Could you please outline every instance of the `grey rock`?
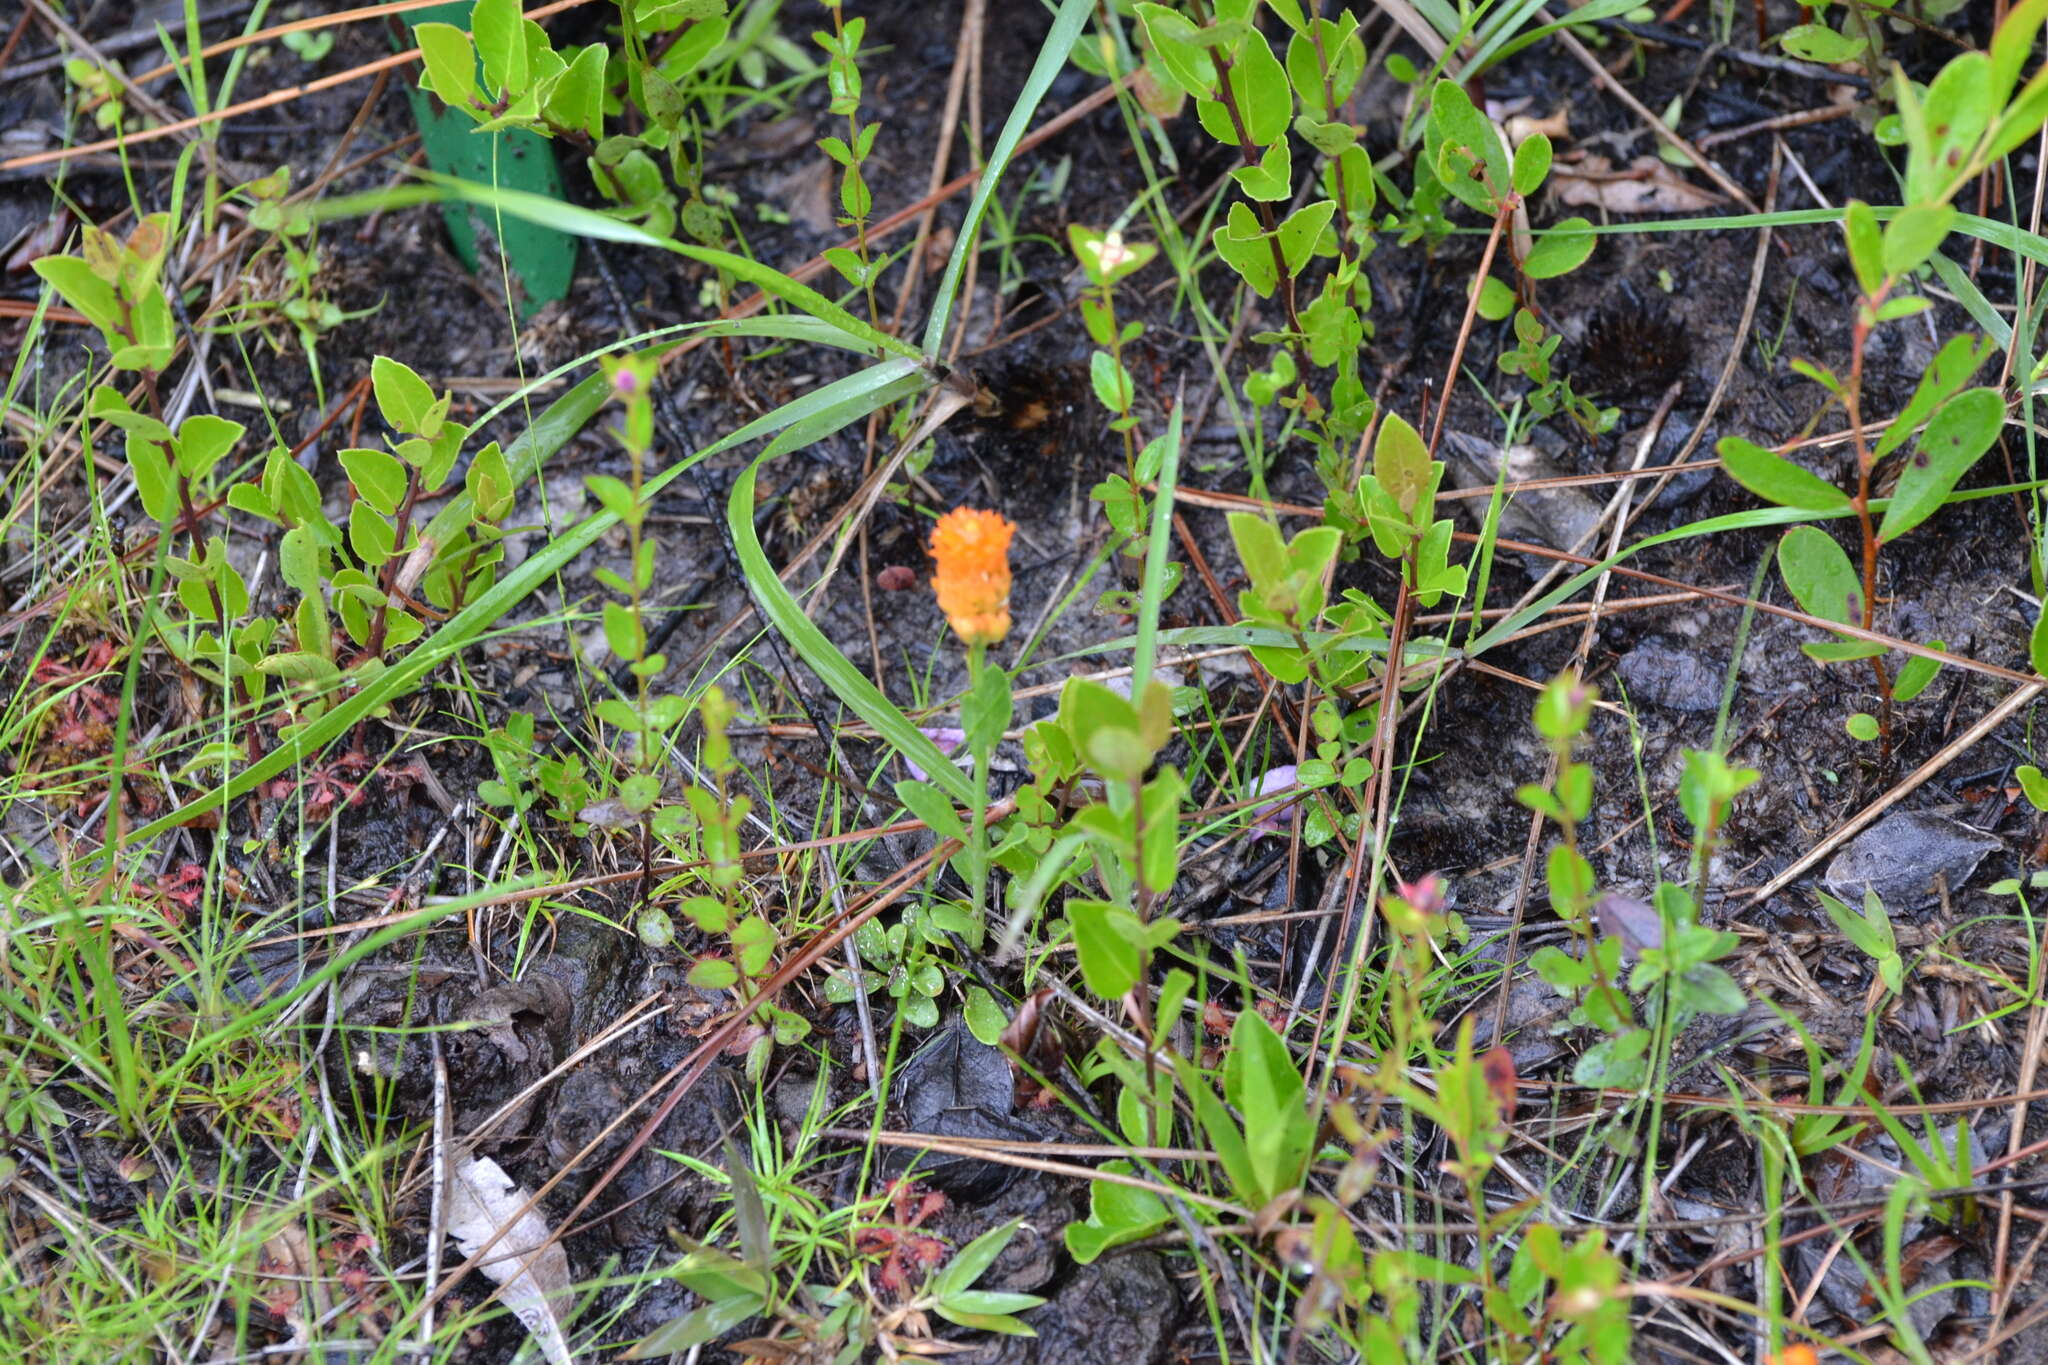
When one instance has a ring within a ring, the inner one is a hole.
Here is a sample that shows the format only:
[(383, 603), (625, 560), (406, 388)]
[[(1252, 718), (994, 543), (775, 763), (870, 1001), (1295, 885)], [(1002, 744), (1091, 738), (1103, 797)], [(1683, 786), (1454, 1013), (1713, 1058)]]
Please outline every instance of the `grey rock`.
[(1644, 639), (1618, 661), (1617, 670), (1631, 697), (1659, 706), (1685, 712), (1712, 712), (1718, 710), (1723, 679), (1721, 671), (1693, 652), (1685, 650), (1662, 638)]
[(1824, 872), (1823, 883), (1833, 895), (1859, 905), (1866, 889), (1874, 890), (1888, 911), (1897, 912), (1918, 909), (1939, 901), (1938, 877), (1951, 893), (1961, 889), (1987, 854), (2003, 847), (2001, 840), (1965, 824), (1923, 812), (1899, 811), (1885, 817), (1839, 852)]

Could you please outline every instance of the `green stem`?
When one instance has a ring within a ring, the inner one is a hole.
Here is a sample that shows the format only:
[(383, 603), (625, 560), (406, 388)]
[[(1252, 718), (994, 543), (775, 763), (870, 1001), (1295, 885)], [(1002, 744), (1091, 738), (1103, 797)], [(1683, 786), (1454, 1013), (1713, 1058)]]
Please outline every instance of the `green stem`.
[[(979, 952), (985, 940), (988, 877), (987, 798), (991, 759), (990, 744), (976, 742), (972, 749), (974, 761), (974, 798), (972, 807), (969, 848), (972, 903), (970, 947)], [(973, 695), (986, 664), (986, 646), (978, 642), (971, 645), (969, 651), (969, 693)]]

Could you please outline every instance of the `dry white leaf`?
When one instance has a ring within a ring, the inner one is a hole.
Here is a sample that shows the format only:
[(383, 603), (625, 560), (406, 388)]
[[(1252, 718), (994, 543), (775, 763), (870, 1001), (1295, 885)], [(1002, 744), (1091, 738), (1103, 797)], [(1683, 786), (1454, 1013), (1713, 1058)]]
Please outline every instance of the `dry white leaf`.
[(464, 1257), (473, 1256), (504, 1229), (478, 1268), (501, 1287), (500, 1296), (542, 1349), (551, 1365), (575, 1365), (565, 1336), (566, 1321), (574, 1305), (567, 1258), (540, 1215), (532, 1209), (520, 1210), (532, 1199), (494, 1160), (451, 1153), (449, 1161), (447, 1228)]
[(1569, 206), (1596, 207), (1620, 214), (1681, 213), (1705, 211), (1723, 202), (1721, 196), (1692, 184), (1654, 156), (1637, 157), (1624, 169), (1617, 171), (1606, 157), (1589, 154), (1574, 162), (1554, 164), (1549, 185), (1560, 203)]
[(1512, 145), (1517, 148), (1531, 136), (1541, 132), (1555, 144), (1570, 140), (1569, 108), (1561, 105), (1554, 114), (1547, 118), (1539, 118), (1523, 113), (1517, 113), (1505, 119), (1503, 125)]

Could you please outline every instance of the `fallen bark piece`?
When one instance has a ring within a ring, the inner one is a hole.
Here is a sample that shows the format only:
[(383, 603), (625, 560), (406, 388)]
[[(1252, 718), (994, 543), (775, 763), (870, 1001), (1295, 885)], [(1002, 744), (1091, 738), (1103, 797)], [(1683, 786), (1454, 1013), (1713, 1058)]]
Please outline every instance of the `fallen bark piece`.
[(504, 1229), (478, 1269), (501, 1287), (501, 1297), (540, 1346), (551, 1365), (574, 1365), (575, 1358), (568, 1346), (564, 1329), (574, 1303), (566, 1255), (539, 1214), (526, 1206), (532, 1198), (492, 1159), (450, 1154), (447, 1229), (465, 1258), (474, 1255)]

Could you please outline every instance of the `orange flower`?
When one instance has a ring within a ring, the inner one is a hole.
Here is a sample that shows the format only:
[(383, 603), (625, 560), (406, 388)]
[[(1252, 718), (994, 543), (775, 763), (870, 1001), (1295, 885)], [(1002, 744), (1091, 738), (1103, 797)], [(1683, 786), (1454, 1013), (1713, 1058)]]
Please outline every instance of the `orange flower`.
[(930, 548), (935, 564), (933, 584), (938, 603), (957, 635), (967, 644), (990, 644), (1004, 640), (1010, 629), (1009, 596), (1011, 581), (1007, 552), (1016, 527), (997, 512), (959, 507), (939, 518), (932, 533)]
[(1768, 1357), (1773, 1365), (1818, 1365), (1818, 1353), (1809, 1345), (1801, 1343), (1788, 1347), (1785, 1351)]

